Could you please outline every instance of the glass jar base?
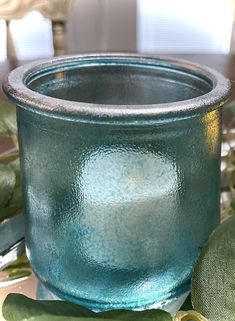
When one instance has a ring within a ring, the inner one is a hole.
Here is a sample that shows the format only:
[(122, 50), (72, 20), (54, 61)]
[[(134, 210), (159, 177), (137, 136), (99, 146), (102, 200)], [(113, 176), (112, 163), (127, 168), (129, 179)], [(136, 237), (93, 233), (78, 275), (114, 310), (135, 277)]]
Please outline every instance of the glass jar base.
[(75, 300), (68, 296), (63, 294), (63, 295), (58, 296), (39, 281), (37, 289), (37, 294), (36, 296), (38, 300), (63, 300), (72, 301), (75, 303), (82, 305), (95, 312), (98, 312), (106, 310), (123, 309), (139, 310), (152, 309), (161, 309), (166, 311), (173, 315), (178, 311), (186, 299), (190, 291), (185, 291), (185, 286), (183, 287), (185, 292), (179, 291), (169, 298), (164, 300), (148, 304), (144, 304), (141, 306), (135, 306), (127, 308), (119, 306), (118, 307), (111, 304), (110, 305), (82, 299)]

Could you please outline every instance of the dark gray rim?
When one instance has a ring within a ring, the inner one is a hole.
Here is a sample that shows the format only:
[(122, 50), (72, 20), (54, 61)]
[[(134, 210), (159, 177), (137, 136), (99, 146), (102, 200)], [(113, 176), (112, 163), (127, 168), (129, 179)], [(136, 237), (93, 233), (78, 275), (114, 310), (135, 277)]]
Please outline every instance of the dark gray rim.
[[(33, 110), (33, 112), (44, 113), (51, 115), (52, 117), (96, 123), (122, 123), (131, 124), (140, 123), (162, 122), (171, 121), (188, 118), (221, 107), (229, 97), (231, 89), (230, 81), (218, 72), (204, 66), (183, 60), (177, 60), (169, 58), (162, 58), (155, 56), (132, 54), (117, 54), (96, 54), (65, 56), (39, 61), (33, 62), (17, 68), (11, 72), (3, 85), (4, 92), (18, 105), (23, 108)], [(104, 59), (115, 62), (120, 61), (134, 63), (167, 67), (197, 75), (211, 82), (213, 88), (210, 92), (198, 97), (192, 99), (170, 103), (132, 106), (128, 105), (111, 105), (77, 102), (50, 97), (36, 92), (29, 89), (25, 83), (33, 76), (38, 75), (39, 77), (43, 70), (49, 69), (54, 72), (66, 64), (66, 69), (72, 69), (77, 62), (86, 60), (88, 62), (97, 59)]]

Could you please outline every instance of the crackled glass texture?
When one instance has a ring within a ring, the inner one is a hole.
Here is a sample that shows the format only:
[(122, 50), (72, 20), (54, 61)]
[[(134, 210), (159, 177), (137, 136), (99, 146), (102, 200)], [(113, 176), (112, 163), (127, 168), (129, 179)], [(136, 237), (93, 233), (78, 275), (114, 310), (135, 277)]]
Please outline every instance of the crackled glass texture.
[[(23, 176), (27, 252), (34, 270), (41, 281), (53, 292), (62, 298), (79, 303), (96, 310), (123, 308), (129, 309), (144, 308), (158, 301), (161, 306), (167, 299), (172, 299), (189, 290), (190, 277), (199, 249), (219, 220), (219, 182), (221, 109), (189, 118), (142, 126), (141, 120), (134, 125), (96, 123), (52, 117), (49, 113), (41, 113), (19, 108), (17, 112)], [(47, 96), (89, 103), (124, 104), (135, 105), (173, 102), (197, 97), (211, 91), (211, 85), (203, 79), (167, 72), (160, 75), (155, 71), (128, 67), (104, 66), (58, 71), (53, 74), (38, 77), (29, 84), (30, 88)]]

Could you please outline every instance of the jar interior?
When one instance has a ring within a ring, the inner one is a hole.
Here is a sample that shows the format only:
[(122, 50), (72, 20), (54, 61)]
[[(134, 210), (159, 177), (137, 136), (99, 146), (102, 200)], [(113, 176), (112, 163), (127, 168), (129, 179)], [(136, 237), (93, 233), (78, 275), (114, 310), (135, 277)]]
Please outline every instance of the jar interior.
[(168, 103), (186, 100), (201, 96), (209, 92), (213, 89), (212, 81), (206, 77), (185, 69), (176, 68), (172, 65), (161, 65), (135, 64), (121, 62), (117, 63), (107, 61), (104, 63), (99, 63), (75, 64), (71, 67), (59, 66), (52, 68), (48, 67), (41, 71), (31, 75), (25, 82), (28, 88), (44, 95), (65, 100), (88, 103), (115, 105), (135, 105), (146, 105)]

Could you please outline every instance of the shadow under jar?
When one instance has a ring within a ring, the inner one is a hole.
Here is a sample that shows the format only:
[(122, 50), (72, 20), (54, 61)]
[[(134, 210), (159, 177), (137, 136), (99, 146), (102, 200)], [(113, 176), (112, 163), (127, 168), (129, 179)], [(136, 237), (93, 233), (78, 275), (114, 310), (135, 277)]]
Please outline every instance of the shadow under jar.
[(230, 90), (230, 82), (217, 72), (188, 62), (147, 56), (119, 54), (100, 54), (62, 57), (23, 66), (11, 72), (4, 86), (5, 93), (16, 103), (19, 135), (21, 164), (23, 175), (24, 213), (26, 220), (26, 241), (27, 253), (34, 271), (43, 284), (61, 298), (75, 302), (96, 310), (147, 308), (151, 306), (162, 307), (189, 290), (191, 273), (200, 247), (219, 222), (221, 107), (228, 98)]

